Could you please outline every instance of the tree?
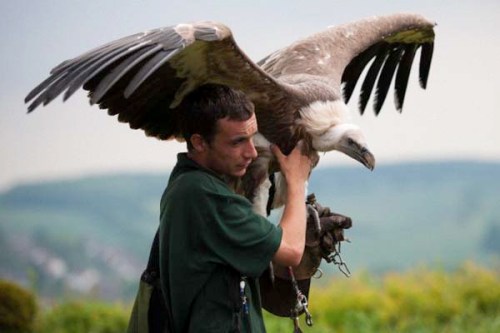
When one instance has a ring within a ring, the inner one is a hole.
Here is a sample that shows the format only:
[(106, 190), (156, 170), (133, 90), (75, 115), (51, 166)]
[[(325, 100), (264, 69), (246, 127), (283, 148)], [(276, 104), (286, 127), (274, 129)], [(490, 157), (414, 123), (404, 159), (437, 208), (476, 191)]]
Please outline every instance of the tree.
[(37, 306), (35, 296), (29, 291), (12, 282), (4, 280), (0, 280), (0, 332), (7, 333), (28, 333), (33, 331), (37, 310)]

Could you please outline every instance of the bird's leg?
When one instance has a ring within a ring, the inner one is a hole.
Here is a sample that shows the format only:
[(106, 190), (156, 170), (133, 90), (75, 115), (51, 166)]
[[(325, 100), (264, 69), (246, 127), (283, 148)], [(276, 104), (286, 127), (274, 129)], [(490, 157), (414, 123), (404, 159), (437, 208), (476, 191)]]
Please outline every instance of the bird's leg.
[[(274, 199), (272, 203), (271, 208), (274, 209), (282, 207), (286, 202), (287, 186), (286, 181), (284, 177), (281, 172), (277, 172), (274, 174), (275, 190)], [(307, 189), (307, 185), (306, 183), (306, 187)]]
[(252, 202), (253, 206), (253, 210), (258, 214), (263, 216), (267, 216), (267, 204), (269, 196), (269, 191), (271, 187), (271, 182), (267, 176), (262, 183), (255, 189), (254, 197)]
[(249, 166), (246, 173), (241, 180), (241, 186), (243, 195), (253, 203), (254, 211), (263, 216), (267, 216), (266, 211), (267, 202), (269, 197), (269, 190), (271, 186), (271, 183), (269, 179), (269, 168), (273, 155), (270, 149), (270, 143), (261, 134), (257, 134), (254, 138), (254, 143), (258, 156)]
[(263, 216), (267, 216), (266, 211), (267, 202), (269, 197), (269, 191), (271, 184), (268, 171), (270, 158), (267, 156), (259, 153), (259, 157), (249, 166), (246, 173), (242, 179), (242, 186), (245, 197), (251, 201), (255, 212)]

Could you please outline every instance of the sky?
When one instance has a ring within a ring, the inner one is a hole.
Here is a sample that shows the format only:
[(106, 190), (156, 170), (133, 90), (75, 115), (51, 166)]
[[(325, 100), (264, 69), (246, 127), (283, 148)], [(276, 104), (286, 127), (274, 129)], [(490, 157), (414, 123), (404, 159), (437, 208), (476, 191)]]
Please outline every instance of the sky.
[[(500, 2), (496, 0), (470, 1), (381, 1), (335, 0), (281, 1), (241, 1), (219, 0), (206, 1), (100, 0), (54, 0), (48, 1), (19, 0), (0, 2), (1, 21), (0, 51), (0, 191), (22, 183), (105, 173), (140, 171), (164, 171), (172, 168), (177, 152), (184, 151), (184, 144), (160, 141), (146, 137), (142, 131), (132, 130), (95, 106), (90, 106), (84, 92), (77, 93), (64, 104), (60, 98), (28, 115), (24, 99), (28, 92), (48, 76), (50, 70), (61, 62), (114, 39), (149, 29), (199, 20), (221, 21), (230, 27), (239, 46), (255, 61), (280, 48), (329, 26), (350, 22), (370, 16), (404, 12), (419, 13), (437, 23), (435, 51), (427, 91), (419, 88), (416, 71), (412, 71), (402, 115), (397, 112), (389, 95), (379, 116), (375, 118), (370, 106), (362, 118), (357, 111), (357, 98), (352, 98), (349, 104), (354, 122), (362, 128), (379, 165), (410, 161), (475, 160), (500, 162), (500, 36)], [(337, 152), (329, 152), (322, 157), (320, 167), (335, 165), (361, 166)]]

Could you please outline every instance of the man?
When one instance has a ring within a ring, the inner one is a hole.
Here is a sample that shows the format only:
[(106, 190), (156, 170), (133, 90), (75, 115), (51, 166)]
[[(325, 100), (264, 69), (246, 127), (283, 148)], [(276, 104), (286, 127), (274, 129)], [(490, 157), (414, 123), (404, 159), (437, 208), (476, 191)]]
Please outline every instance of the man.
[(272, 260), (283, 266), (296, 266), (300, 262), (305, 244), (306, 213), (305, 208), (305, 183), (310, 172), (311, 160), (300, 153), (300, 147), (296, 147), (288, 156), (283, 155), (277, 146), (271, 148), (279, 163), (288, 187), (287, 200), (279, 227), (273, 225), (263, 217), (253, 212), (251, 204), (247, 199), (233, 192), (224, 179), (244, 176), (248, 166), (258, 156), (251, 139), (258, 131), (253, 105), (243, 93), (221, 85), (204, 85), (186, 97), (181, 111), (183, 135), (187, 142), (188, 152), (178, 155), (178, 162), (172, 172), (161, 202), (160, 247), (160, 271), (162, 290), (171, 313), (172, 329), (175, 333), (194, 332), (265, 332), (261, 309), (261, 303), (257, 279)]

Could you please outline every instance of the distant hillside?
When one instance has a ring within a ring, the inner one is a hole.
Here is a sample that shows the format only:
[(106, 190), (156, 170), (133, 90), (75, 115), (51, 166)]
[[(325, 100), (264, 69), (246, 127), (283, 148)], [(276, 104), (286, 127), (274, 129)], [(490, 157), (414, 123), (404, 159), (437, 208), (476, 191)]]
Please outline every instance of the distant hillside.
[(321, 200), (327, 202), (334, 210), (351, 216), (355, 222), (351, 232), (352, 244), (345, 247), (345, 255), (355, 267), (365, 267), (372, 270), (401, 269), (420, 263), (432, 263), (447, 266), (454, 266), (466, 259), (470, 259), (486, 263), (493, 257), (500, 255), (500, 164), (470, 163), (439, 163), (405, 164), (381, 167), (370, 173), (362, 169), (331, 169), (317, 170), (313, 176), (310, 187), (320, 195)]
[[(107, 298), (130, 298), (135, 291), (137, 280), (146, 262), (151, 240), (158, 225), (159, 201), (169, 174), (127, 174), (121, 175), (96, 177), (18, 186), (0, 195), (0, 276), (35, 285), (41, 293), (50, 296), (77, 292), (90, 293)], [(500, 164), (488, 163), (449, 162), (445, 163), (415, 163), (378, 167), (373, 173), (361, 168), (336, 167), (315, 170), (309, 187), (321, 203), (353, 218), (354, 227), (346, 232), (352, 243), (343, 246), (343, 257), (353, 272), (365, 269), (376, 271), (405, 268), (424, 263), (452, 267), (467, 259), (487, 264), (500, 255)], [(329, 275), (340, 274), (328, 267)]]

